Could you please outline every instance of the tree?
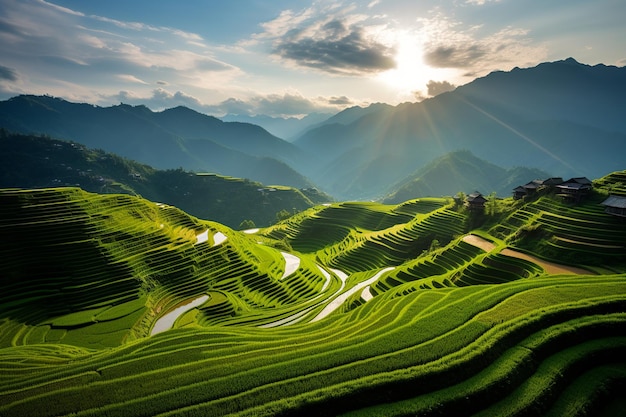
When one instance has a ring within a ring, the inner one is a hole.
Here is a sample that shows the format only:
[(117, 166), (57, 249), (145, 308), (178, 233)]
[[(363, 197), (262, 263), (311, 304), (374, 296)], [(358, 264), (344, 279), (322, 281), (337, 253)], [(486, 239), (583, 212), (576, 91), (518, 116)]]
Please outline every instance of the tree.
[(492, 215), (496, 214), (497, 208), (497, 201), (496, 192), (491, 192), (487, 198), (486, 207), (486, 211), (488, 215)]
[(287, 219), (291, 217), (291, 213), (285, 209), (283, 209), (276, 213), (276, 218), (277, 222), (279, 222)]
[(239, 230), (243, 230), (255, 228), (256, 226), (254, 222), (254, 221), (247, 219), (241, 222), (239, 226)]

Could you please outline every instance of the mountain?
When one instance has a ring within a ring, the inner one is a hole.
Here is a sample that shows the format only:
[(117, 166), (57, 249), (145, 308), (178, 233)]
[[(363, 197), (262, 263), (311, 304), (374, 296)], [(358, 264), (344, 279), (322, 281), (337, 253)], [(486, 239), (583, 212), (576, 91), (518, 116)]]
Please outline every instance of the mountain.
[[(301, 211), (318, 203), (330, 201), (330, 197), (312, 188), (299, 189), (282, 186), (266, 186), (258, 182), (213, 174), (197, 174), (180, 169), (160, 170), (99, 150), (93, 150), (76, 143), (29, 135), (12, 134), (0, 129), (0, 188), (17, 188), (80, 187), (87, 191), (101, 193), (119, 193), (136, 195), (178, 207), (199, 218), (208, 219), (236, 228), (245, 220), (251, 220), (256, 226), (266, 226), (275, 222), (277, 213), (283, 210), (290, 212)], [(271, 165), (265, 168), (269, 170), (276, 168)]]
[[(366, 107), (357, 106), (353, 106), (343, 110), (336, 114), (316, 124), (310, 126), (307, 130), (312, 130), (327, 125), (347, 125), (366, 115), (376, 112), (388, 110), (394, 107), (385, 103), (373, 103)], [(296, 141), (302, 146), (306, 148), (306, 132)]]
[(163, 169), (182, 167), (189, 170), (206, 171), (252, 179), (266, 183), (277, 183), (298, 187), (308, 187), (312, 184), (289, 166), (300, 164), (306, 158), (298, 148), (257, 126), (244, 123), (226, 123), (216, 118), (198, 113), (185, 107), (179, 107), (158, 112), (153, 112), (145, 106), (131, 106), (123, 104), (104, 108), (86, 104), (73, 103), (60, 99), (47, 96), (19, 96), (0, 103), (0, 127), (19, 133), (45, 134), (58, 138), (74, 141), (93, 148), (100, 148)]
[[(385, 176), (387, 184), (399, 181), (436, 158), (456, 150), (468, 149), (479, 158), (506, 168), (523, 166), (540, 169), (562, 177), (578, 176), (599, 177), (609, 172), (623, 169), (623, 161), (615, 155), (626, 154), (626, 120), (623, 116), (625, 109), (623, 98), (626, 94), (626, 68), (601, 65), (590, 66), (568, 59), (524, 69), (517, 68), (508, 72), (497, 71), (456, 89), (419, 103), (408, 103), (372, 112), (348, 124), (329, 124), (310, 130), (293, 143), (318, 156), (319, 168), (305, 173), (314, 181), (339, 198), (376, 198), (384, 193), (385, 186), (366, 186), (374, 170)], [(329, 182), (329, 173), (339, 166), (343, 169)], [(362, 180), (353, 175), (364, 175)]]
[(413, 198), (433, 196), (452, 196), (460, 192), (468, 193), (478, 190), (486, 195), (494, 192), (501, 197), (509, 197), (513, 188), (519, 185), (524, 184), (535, 179), (543, 179), (551, 177), (546, 172), (536, 169), (521, 167), (506, 169), (478, 158), (469, 151), (457, 151), (445, 155), (431, 162), (391, 188), (392, 192), (382, 201), (387, 204), (396, 204)]
[(222, 120), (226, 122), (240, 122), (254, 124), (260, 126), (272, 134), (285, 140), (290, 141), (299, 136), (305, 131), (329, 118), (333, 114), (319, 113), (311, 113), (301, 118), (293, 117), (282, 118), (284, 117), (274, 117), (263, 115), (252, 116), (235, 114), (228, 114), (220, 118)]

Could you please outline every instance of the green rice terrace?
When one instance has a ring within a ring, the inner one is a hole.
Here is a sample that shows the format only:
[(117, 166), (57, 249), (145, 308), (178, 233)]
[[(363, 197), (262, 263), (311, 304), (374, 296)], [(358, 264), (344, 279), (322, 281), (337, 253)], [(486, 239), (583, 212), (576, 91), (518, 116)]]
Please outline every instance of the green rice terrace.
[(72, 188), (0, 191), (0, 416), (338, 416), (616, 416), (626, 412), (626, 220), (606, 213), (601, 203), (612, 190), (623, 190), (624, 171), (598, 180), (592, 194), (580, 204), (569, 204), (548, 193), (528, 200), (495, 199), (485, 212), (470, 212), (451, 198), (419, 198), (395, 206), (363, 201), (317, 205), (269, 228), (235, 231), (218, 223), (195, 218), (174, 207), (127, 195), (99, 195)]

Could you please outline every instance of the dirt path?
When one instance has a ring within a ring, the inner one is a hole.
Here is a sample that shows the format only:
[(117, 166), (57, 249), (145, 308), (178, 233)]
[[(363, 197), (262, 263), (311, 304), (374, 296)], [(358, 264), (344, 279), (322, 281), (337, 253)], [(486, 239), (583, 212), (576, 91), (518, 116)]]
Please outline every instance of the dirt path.
[[(531, 255), (509, 249), (505, 249), (499, 252), (506, 256), (522, 259), (535, 263), (544, 269), (547, 273), (552, 275), (563, 274), (578, 274), (585, 275), (594, 274), (594, 273), (585, 269), (546, 261)], [(495, 248), (494, 244), (476, 235), (465, 235), (462, 240), (467, 243), (480, 248), (487, 252), (491, 251)]]
[(478, 236), (469, 234), (463, 237), (463, 241), (484, 250), (485, 252), (489, 252), (493, 250), (495, 248), (495, 244), (492, 243)]
[(575, 274), (586, 275), (595, 274), (592, 272), (581, 268), (570, 266), (549, 262), (530, 255), (508, 249), (505, 249), (500, 252), (504, 255), (526, 260), (534, 263), (540, 266), (549, 274), (557, 275), (558, 274)]

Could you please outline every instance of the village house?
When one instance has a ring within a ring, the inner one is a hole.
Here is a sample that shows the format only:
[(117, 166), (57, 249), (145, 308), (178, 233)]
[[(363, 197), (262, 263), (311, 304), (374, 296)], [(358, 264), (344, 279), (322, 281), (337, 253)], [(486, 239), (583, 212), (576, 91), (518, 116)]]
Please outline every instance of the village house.
[(577, 202), (581, 201), (592, 189), (592, 182), (585, 177), (578, 177), (576, 178), (571, 178), (561, 184), (554, 186), (557, 190), (557, 195), (561, 197), (566, 200)]
[(536, 179), (524, 185), (516, 187), (513, 191), (513, 198), (517, 200), (521, 199), (527, 196), (533, 195), (536, 191), (548, 189), (552, 188), (563, 183), (563, 179), (559, 177), (552, 177), (547, 179), (542, 180)]
[(476, 191), (468, 195), (465, 200), (465, 206), (470, 210), (484, 210), (487, 200), (480, 192)]
[(605, 212), (612, 215), (620, 217), (626, 217), (626, 197), (622, 196), (610, 195), (607, 199), (602, 202), (601, 205), (605, 206)]

